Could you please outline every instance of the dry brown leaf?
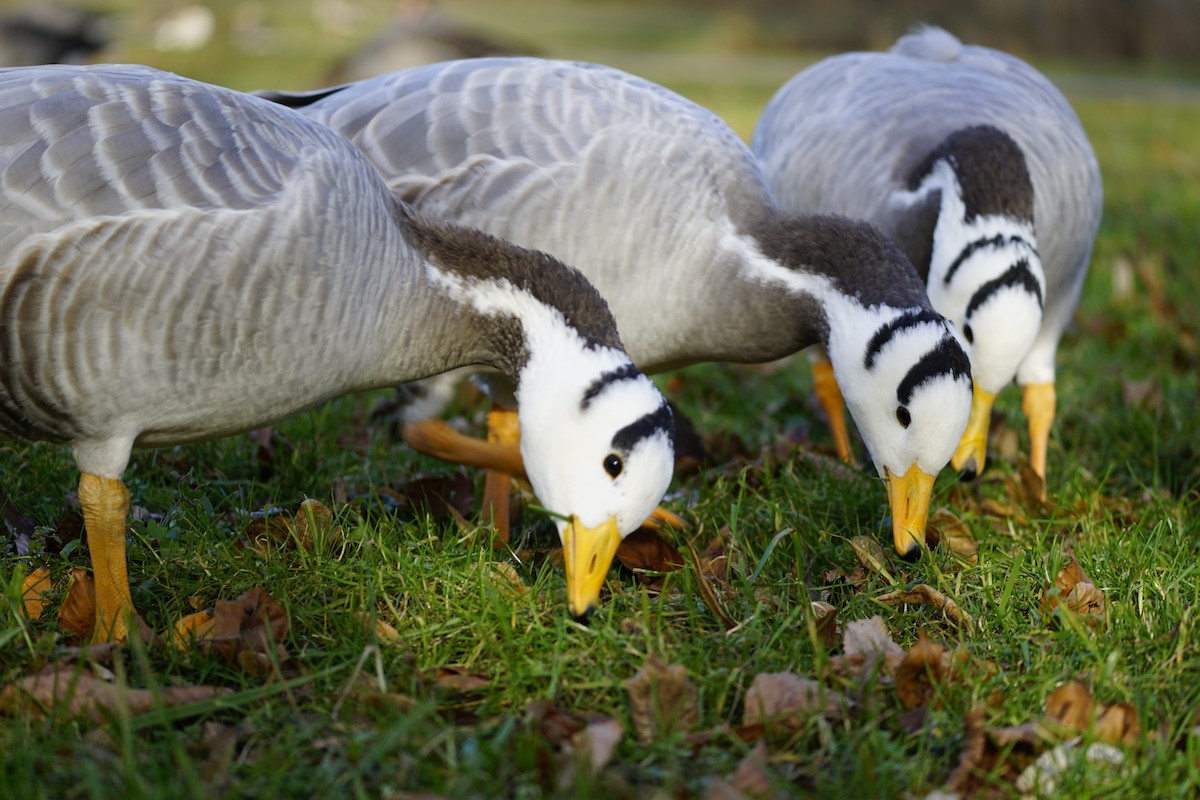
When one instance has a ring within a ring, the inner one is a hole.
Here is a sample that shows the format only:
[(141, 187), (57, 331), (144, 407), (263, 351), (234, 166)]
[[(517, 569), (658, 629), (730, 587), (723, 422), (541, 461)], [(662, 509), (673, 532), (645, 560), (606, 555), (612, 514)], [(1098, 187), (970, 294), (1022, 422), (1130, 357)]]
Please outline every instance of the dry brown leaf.
[(1066, 564), (1057, 575), (1053, 586), (1048, 588), (1043, 597), (1040, 608), (1043, 617), (1048, 617), (1058, 606), (1064, 606), (1069, 611), (1079, 615), (1090, 624), (1098, 624), (1105, 619), (1107, 608), (1107, 600), (1102, 591), (1098, 589), (1084, 571), (1076, 558), (1071, 554)]
[(843, 650), (846, 657), (881, 657), (889, 660), (894, 659), (897, 664), (905, 655), (905, 651), (897, 645), (891, 637), (881, 616), (876, 615), (868, 619), (852, 621), (846, 624), (843, 633)]
[(404, 517), (423, 518), (427, 516), (437, 522), (472, 516), (475, 503), (474, 483), (465, 472), (460, 471), (450, 475), (421, 475), (390, 487), (379, 487), (379, 493), (389, 498), (395, 505), (396, 513)]
[(860, 564), (868, 571), (879, 575), (890, 584), (896, 583), (887, 568), (888, 563), (886, 554), (882, 546), (875, 537), (859, 535), (851, 538), (849, 542)]
[(922, 604), (929, 605), (941, 611), (945, 616), (963, 627), (972, 627), (973, 619), (970, 614), (964, 611), (951, 599), (935, 588), (927, 584), (918, 584), (906, 590), (896, 590), (874, 598), (876, 602), (886, 605), (911, 604)]
[(85, 641), (90, 638), (95, 622), (95, 589), (91, 578), (83, 568), (73, 568), (66, 598), (60, 608), (58, 619), (60, 627), (72, 634), (75, 638)]
[(528, 589), (515, 568), (507, 562), (490, 562), (488, 568), (488, 574), (495, 586), (511, 594), (516, 595), (525, 594)]
[(926, 534), (931, 547), (940, 544), (947, 546), (953, 555), (972, 564), (978, 564), (978, 545), (964, 523), (947, 508), (938, 508), (929, 518)]
[(264, 553), (272, 544), (287, 547), (297, 547), (312, 553), (318, 540), (330, 545), (339, 544), (343, 537), (341, 528), (335, 525), (332, 511), (323, 503), (310, 497), (302, 502), (294, 515), (286, 512), (273, 509), (255, 513), (246, 529), (246, 535), (255, 548)]
[[(287, 613), (263, 588), (255, 587), (233, 601), (217, 600), (210, 612), (210, 621), (194, 614), (195, 626), (182, 633), (189, 635), (192, 630), (197, 634), (193, 641), (202, 652), (214, 652), (228, 663), (254, 675), (268, 675), (275, 671), (275, 660), (285, 671), (294, 668), (283, 644), (289, 629)], [(181, 637), (178, 642), (184, 646), (188, 640)]]
[(837, 629), (838, 608), (827, 602), (821, 601), (811, 601), (811, 607), (816, 634), (825, 648), (832, 648), (838, 642)]
[(694, 550), (688, 548), (686, 552), (688, 561), (696, 575), (696, 583), (697, 589), (705, 606), (714, 614), (728, 632), (738, 625), (725, 611), (722, 603), (717, 594), (715, 587), (716, 581), (710, 578), (704, 574), (704, 568)]
[(624, 682), (629, 696), (632, 718), (639, 738), (644, 744), (667, 737), (676, 732), (686, 732), (692, 729), (699, 720), (699, 713), (696, 688), (682, 665), (666, 665), (655, 655), (651, 655), (633, 677)]
[(1011, 728), (989, 729), (984, 724), (985, 708), (976, 706), (964, 717), (964, 742), (958, 765), (947, 780), (944, 788), (970, 798), (986, 786), (989, 780), (1012, 786), (1025, 767), (1032, 763), (1046, 743), (1044, 732), (1034, 722)]
[(363, 629), (373, 633), (379, 641), (385, 644), (396, 643), (400, 638), (400, 634), (393, 626), (365, 612), (354, 612), (353, 616), (362, 625)]
[(571, 737), (571, 743), (574, 751), (583, 757), (592, 774), (596, 774), (610, 762), (624, 733), (623, 727), (619, 721), (603, 715), (597, 715), (596, 719), (591, 720)]
[(310, 552), (314, 550), (318, 541), (322, 541), (328, 546), (336, 546), (343, 541), (342, 529), (334, 523), (333, 512), (323, 503), (316, 499), (308, 498), (301, 503), (294, 517), (294, 525), (296, 540), (301, 548)]
[(745, 696), (743, 721), (745, 725), (776, 723), (789, 727), (801, 727), (811, 715), (818, 714), (833, 722), (842, 719), (847, 701), (844, 696), (817, 681), (788, 672), (760, 673), (755, 676)]
[(948, 672), (944, 659), (948, 651), (944, 646), (929, 642), (923, 630), (918, 633), (918, 640), (909, 650), (905, 657), (897, 667), (895, 677), (897, 694), (905, 707), (911, 709), (926, 705), (934, 691), (934, 686), (944, 680)]
[(160, 706), (171, 707), (195, 702), (230, 693), (228, 689), (200, 686), (166, 686), (154, 691), (123, 686), (98, 677), (87, 665), (54, 663), (46, 666), (36, 674), (13, 682), (0, 689), (0, 710), (16, 714), (51, 715), (58, 713), (100, 721), (109, 713), (139, 715)]
[(1046, 699), (1046, 718), (1071, 732), (1084, 733), (1089, 732), (1102, 741), (1127, 745), (1136, 744), (1140, 735), (1141, 727), (1135, 710), (1132, 705), (1125, 703), (1100, 703), (1096, 701), (1089, 687), (1081, 681), (1072, 680), (1059, 687)]
[[(645, 528), (640, 528), (623, 539), (614, 556), (625, 568), (634, 571), (643, 570), (653, 572), (670, 572), (681, 568), (685, 562), (677, 549), (661, 537), (658, 532)], [(652, 576), (639, 576), (648, 581), (654, 580)]]
[(51, 589), (50, 571), (45, 568), (36, 568), (22, 582), (22, 602), (20, 608), (22, 616), (31, 621), (36, 621), (40, 618), (47, 604), (45, 597)]
[(440, 688), (458, 692), (470, 692), (477, 691), (491, 686), (491, 679), (487, 674), (471, 672), (467, 668), (454, 666), (437, 667), (435, 679), (435, 685)]
[(230, 769), (235, 755), (239, 737), (237, 727), (213, 721), (204, 722), (201, 728), (201, 743), (206, 755), (199, 767), (199, 775), (204, 786), (211, 790), (224, 784), (228, 779)]
[(172, 630), (171, 643), (178, 649), (184, 650), (192, 648), (196, 641), (205, 637), (211, 629), (213, 624), (213, 615), (210, 611), (202, 610), (186, 616), (177, 621)]
[(749, 798), (770, 798), (783, 795), (775, 789), (775, 783), (767, 769), (769, 756), (765, 742), (760, 741), (739, 763), (733, 774), (727, 779), (717, 777), (710, 781), (704, 800), (745, 800)]

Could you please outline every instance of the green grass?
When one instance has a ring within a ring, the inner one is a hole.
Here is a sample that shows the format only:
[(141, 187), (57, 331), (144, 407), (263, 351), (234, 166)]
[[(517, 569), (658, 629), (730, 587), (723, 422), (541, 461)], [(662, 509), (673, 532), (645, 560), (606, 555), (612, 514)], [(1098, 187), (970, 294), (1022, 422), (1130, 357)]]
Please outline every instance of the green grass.
[[(606, 602), (586, 629), (566, 619), (562, 569), (494, 553), (445, 524), (394, 515), (378, 490), (420, 471), (451, 471), (414, 455), (367, 419), (376, 397), (345, 398), (281, 426), (296, 447), (261, 481), (252, 443), (242, 437), (136, 455), (126, 477), (136, 503), (157, 516), (131, 525), (130, 570), (136, 606), (159, 633), (201, 604), (263, 586), (288, 610), (292, 627), (284, 645), (304, 671), (292, 684), (264, 683), (207, 656), (161, 648), (121, 653), (117, 673), (133, 686), (208, 684), (234, 690), (184, 717), (168, 712), (89, 723), (21, 716), (0, 718), (0, 797), (402, 796), (407, 791), (455, 796), (702, 796), (712, 778), (730, 774), (750, 746), (726, 734), (692, 746), (682, 734), (641, 745), (634, 734), (624, 684), (651, 654), (685, 666), (698, 689), (701, 731), (741, 724), (744, 692), (758, 672), (790, 670), (821, 676), (833, 654), (817, 644), (804, 615), (826, 569), (853, 567), (849, 537), (864, 533), (889, 541), (883, 487), (868, 473), (847, 481), (800, 461), (677, 480), (669, 505), (692, 520), (700, 545), (727, 524), (745, 564), (723, 601), (738, 629), (728, 634), (700, 600), (690, 570), (670, 574), (664, 593), (649, 595), (629, 573), (612, 572)], [(871, 600), (891, 587), (873, 576), (861, 591), (833, 589), (842, 622), (880, 614), (901, 646), (913, 644), (919, 631), (998, 665), (941, 686), (922, 732), (907, 734), (893, 690), (869, 685), (845, 722), (811, 721), (769, 741), (770, 773), (785, 794), (831, 798), (920, 796), (941, 785), (957, 762), (966, 710), (986, 702), (990, 725), (1017, 724), (1040, 714), (1049, 691), (1071, 677), (1088, 681), (1099, 699), (1133, 703), (1145, 733), (1122, 774), (1078, 765), (1063, 779), (1060, 797), (1186, 797), (1200, 787), (1200, 741), (1188, 736), (1200, 698), (1200, 651), (1197, 640), (1200, 444), (1198, 361), (1200, 172), (1200, 106), (1089, 95), (1073, 98), (1098, 152), (1106, 183), (1105, 217), (1080, 310), (1059, 354), (1059, 414), (1049, 458), (1051, 495), (1066, 507), (1088, 510), (996, 526), (963, 504), (955, 505), (980, 541), (980, 566), (962, 568), (942, 549), (909, 566), (893, 559), (888, 567), (902, 584), (929, 583), (949, 595), (980, 623), (965, 633), (926, 606), (883, 607)], [(794, 69), (763, 54), (740, 62), (711, 16), (648, 10), (628, 48), (615, 43), (634, 11), (592, 4), (528, 19), (513, 11), (506, 24), (550, 44), (550, 53), (632, 65), (713, 107), (745, 135), (772, 88)], [(680, 374), (673, 395), (702, 431), (736, 433), (756, 449), (801, 429), (819, 446), (830, 441), (810, 399), (803, 358), (772, 374), (703, 365)], [(20, 578), (35, 564), (50, 567), (59, 599), (71, 568), (89, 566), (85, 549), (71, 546), (28, 561), (0, 555), (0, 582), (9, 600), (0, 613), (0, 685), (28, 674), (64, 645), (51, 608), (42, 622), (24, 623), (13, 610)], [(599, 712), (621, 719), (627, 733), (601, 777), (557, 788), (554, 750), (526, 709), (539, 698), (576, 713)], [(2, 442), (0, 475), (6, 495), (49, 536), (78, 477), (62, 448)], [(243, 547), (250, 512), (314, 497), (330, 503), (343, 491), (353, 500), (335, 509), (345, 540), (311, 552)], [(289, 46), (273, 59), (214, 53), (159, 65), (245, 87), (311, 83), (323, 62), (349, 43), (328, 40), (310, 57)], [(1068, 544), (1109, 600), (1109, 620), (1096, 630), (1041, 617), (1038, 602), (1062, 564)], [(448, 665), (488, 676), (483, 690), (461, 694), (435, 686), (435, 670)], [(960, 496), (1000, 498), (1015, 465), (997, 459), (987, 479)], [(499, 557), (512, 563), (530, 589), (519, 596), (497, 588), (490, 566)], [(720, 76), (680, 69), (706, 47), (720, 54)], [(364, 613), (395, 626), (399, 641), (381, 643), (358, 619)], [(534, 552), (551, 545), (547, 524), (532, 519), (522, 533)], [(1020, 430), (1019, 400), (1010, 388), (997, 404), (1005, 424)], [(237, 741), (225, 751), (205, 737), (206, 722), (228, 725)], [(563, 30), (581, 20), (590, 32), (573, 51)], [(1126, 391), (1141, 380), (1155, 387), (1143, 402), (1125, 402)], [(940, 479), (936, 504), (948, 505), (955, 483), (948, 474)], [(1116, 295), (1124, 263), (1132, 265), (1133, 292)], [(1154, 299), (1142, 276), (1161, 280), (1164, 297)], [(772, 606), (755, 601), (764, 587), (776, 598)], [(1124, 513), (1103, 498), (1127, 501)]]

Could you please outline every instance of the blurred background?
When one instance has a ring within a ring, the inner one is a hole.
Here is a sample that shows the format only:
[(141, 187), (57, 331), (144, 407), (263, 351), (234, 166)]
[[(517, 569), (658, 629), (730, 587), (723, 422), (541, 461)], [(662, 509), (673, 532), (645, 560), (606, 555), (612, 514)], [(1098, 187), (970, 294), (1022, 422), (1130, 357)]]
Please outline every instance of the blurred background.
[(665, 84), (720, 112), (745, 136), (767, 96), (805, 64), (831, 53), (853, 49), (884, 49), (915, 22), (942, 24), (966, 41), (1001, 48), (1020, 55), (1051, 75), (1068, 93), (1147, 94), (1200, 101), (1200, 0), (723, 0), (207, 0), (76, 0), (72, 3), (1, 0), (0, 5), (0, 61), (9, 65), (66, 61), (138, 62), (240, 89), (307, 89), (431, 61), (494, 54), (532, 54), (608, 63)]

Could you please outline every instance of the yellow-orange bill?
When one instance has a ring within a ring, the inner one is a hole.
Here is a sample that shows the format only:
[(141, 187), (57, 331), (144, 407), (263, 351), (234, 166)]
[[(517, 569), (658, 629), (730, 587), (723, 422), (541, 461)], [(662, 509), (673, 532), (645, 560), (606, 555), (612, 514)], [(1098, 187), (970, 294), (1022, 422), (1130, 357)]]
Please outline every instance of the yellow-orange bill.
[(577, 518), (572, 517), (562, 534), (564, 563), (566, 572), (569, 613), (576, 619), (584, 619), (598, 606), (600, 590), (603, 586), (610, 566), (621, 540), (615, 516), (595, 528), (589, 529), (580, 524)]
[(894, 544), (897, 552), (906, 560), (913, 561), (918, 558), (925, 544), (925, 530), (935, 476), (927, 474), (914, 463), (903, 476), (898, 476), (885, 468), (885, 476), (893, 523)]

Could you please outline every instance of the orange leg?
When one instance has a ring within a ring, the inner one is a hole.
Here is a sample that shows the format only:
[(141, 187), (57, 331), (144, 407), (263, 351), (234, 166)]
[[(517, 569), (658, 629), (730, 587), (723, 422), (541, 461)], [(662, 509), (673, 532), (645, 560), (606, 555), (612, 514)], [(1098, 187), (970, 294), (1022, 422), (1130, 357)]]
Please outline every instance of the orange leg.
[[(510, 540), (510, 507), (512, 476), (510, 472), (490, 468), (486, 473), (482, 507), (483, 522), (492, 526), (496, 535), (495, 546), (507, 545)], [(494, 405), (487, 415), (488, 424), (487, 439), (488, 443), (515, 450), (519, 456), (520, 429), (517, 413)]]
[(830, 363), (826, 361), (817, 361), (812, 363), (811, 368), (814, 384), (814, 392), (826, 415), (832, 433), (839, 458), (848, 463), (854, 462), (844, 409), (845, 404)]
[[(1054, 382), (1022, 385), (1022, 409), (1027, 419), (1030, 439), (1030, 455), (1031, 465), (1035, 472), (1045, 481), (1048, 441), (1056, 410), (1056, 394)], [(1043, 488), (1043, 500), (1047, 499)]]
[(128, 635), (128, 625), (135, 613), (130, 593), (126, 563), (126, 521), (129, 509), (129, 492), (121, 481), (82, 473), (78, 493), (84, 519), (94, 576), (96, 601), (95, 624), (91, 638), (93, 642), (124, 641)]

